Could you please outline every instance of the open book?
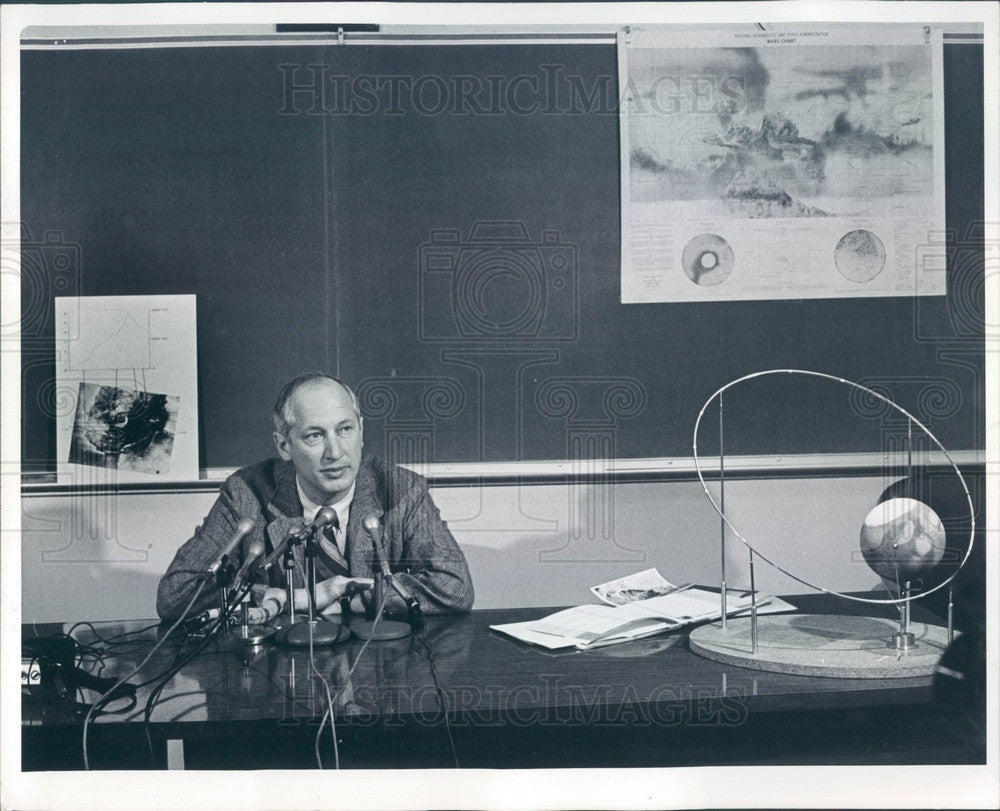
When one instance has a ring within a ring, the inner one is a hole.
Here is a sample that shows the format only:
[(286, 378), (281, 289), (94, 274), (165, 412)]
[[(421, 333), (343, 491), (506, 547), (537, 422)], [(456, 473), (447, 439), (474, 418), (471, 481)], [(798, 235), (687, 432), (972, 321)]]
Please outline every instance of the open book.
[[(608, 604), (576, 606), (533, 621), (495, 625), (490, 627), (513, 638), (549, 649), (575, 647), (582, 650), (633, 640), (676, 629), (688, 624), (721, 618), (721, 599), (719, 593), (689, 585), (675, 586), (662, 579), (654, 569), (631, 577), (645, 579), (642, 587), (605, 588), (621, 584), (629, 578), (593, 588), (594, 593)], [(748, 592), (730, 591), (727, 595), (727, 616), (748, 613), (751, 609), (751, 596)], [(760, 613), (775, 613), (795, 610), (794, 606), (773, 596), (757, 594), (757, 608)], [(657, 596), (628, 600), (620, 595), (629, 592), (637, 596), (652, 592)], [(663, 582), (652, 587), (648, 581), (655, 577)]]

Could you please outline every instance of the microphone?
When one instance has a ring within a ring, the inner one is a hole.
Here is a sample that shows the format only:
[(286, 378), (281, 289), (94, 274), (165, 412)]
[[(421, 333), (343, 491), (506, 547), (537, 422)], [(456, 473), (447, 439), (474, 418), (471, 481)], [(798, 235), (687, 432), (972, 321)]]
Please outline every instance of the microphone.
[(315, 532), (320, 530), (337, 520), (337, 515), (336, 510), (332, 507), (327, 506), (321, 508), (316, 514), (312, 522), (309, 526), (311, 531)]
[(380, 515), (376, 513), (370, 513), (363, 518), (362, 525), (372, 538), (375, 554), (383, 579), (389, 583), (406, 605), (414, 631), (423, 628), (423, 618), (419, 602), (403, 587), (392, 573), (389, 566), (388, 557), (383, 542), (383, 528)]
[(275, 547), (271, 554), (259, 562), (259, 568), (263, 570), (269, 569), (285, 552), (289, 544), (293, 539), (297, 542), (301, 540), (300, 534), (305, 528), (303, 527), (288, 533), (284, 539)]
[(390, 578), (392, 577), (386, 553), (383, 544), (383, 529), (380, 515), (376, 513), (370, 513), (363, 518), (362, 525), (372, 539), (375, 552), (375, 557), (379, 565), (383, 577)]
[(253, 522), (248, 519), (242, 519), (238, 524), (223, 550), (217, 559), (210, 564), (205, 573), (210, 578), (215, 578), (220, 568), (228, 562), (229, 557), (244, 537), (252, 531), (254, 526)]
[(278, 545), (259, 565), (264, 570), (268, 569), (283, 555), (290, 543), (299, 543), (305, 540), (312, 533), (320, 530), (335, 520), (338, 514), (332, 507), (324, 507), (319, 510), (311, 523), (292, 530)]
[(234, 577), (233, 582), (239, 584), (246, 576), (254, 567), (255, 562), (264, 554), (265, 548), (264, 542), (262, 538), (255, 538), (250, 544), (247, 550), (247, 554), (241, 567)]

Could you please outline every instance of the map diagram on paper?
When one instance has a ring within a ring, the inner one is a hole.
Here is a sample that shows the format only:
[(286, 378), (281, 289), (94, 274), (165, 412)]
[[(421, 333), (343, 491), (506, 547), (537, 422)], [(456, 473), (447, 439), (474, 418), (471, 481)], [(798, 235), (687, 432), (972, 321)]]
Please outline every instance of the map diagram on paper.
[(944, 295), (944, 271), (917, 267), (918, 247), (944, 239), (944, 167), (941, 32), (913, 25), (811, 27), (790, 24), (779, 27), (743, 27), (709, 31), (631, 31), (619, 33), (619, 75), (621, 84), (622, 250), (622, 302), (638, 302), (879, 296)]
[(96, 469), (103, 469), (117, 481), (180, 480), (198, 479), (195, 296), (56, 297), (57, 379), (57, 472), (60, 480), (76, 481), (88, 470), (90, 479), (101, 478)]
[(151, 368), (151, 341), (154, 311), (159, 312), (160, 308), (145, 308), (145, 313), (126, 308), (89, 309), (89, 320), (78, 325), (79, 334), (76, 339), (67, 341), (67, 369), (82, 372), (109, 369), (125, 369), (145, 371)]

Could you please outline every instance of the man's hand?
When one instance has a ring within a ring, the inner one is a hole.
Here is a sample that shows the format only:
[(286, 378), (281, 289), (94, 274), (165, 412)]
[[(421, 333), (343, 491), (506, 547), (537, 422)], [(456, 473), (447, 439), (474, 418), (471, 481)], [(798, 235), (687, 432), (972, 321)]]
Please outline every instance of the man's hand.
[(268, 587), (261, 597), (260, 608), (266, 612), (266, 621), (269, 621), (279, 614), (284, 609), (286, 601), (286, 593), (283, 589)]
[[(340, 613), (339, 599), (345, 596), (354, 598), (354, 604), (361, 605), (357, 596), (373, 586), (372, 578), (334, 576), (316, 584), (316, 614), (323, 613), (331, 614)], [(264, 594), (261, 605), (268, 613), (269, 620), (285, 609), (286, 599), (286, 591), (276, 588), (268, 588)], [(297, 588), (294, 592), (296, 612), (308, 611), (309, 597), (305, 588)]]
[[(345, 577), (336, 575), (316, 584), (316, 612), (322, 612), (330, 608), (333, 614), (339, 609), (339, 600), (343, 597), (351, 597), (373, 587), (373, 578), (359, 577)], [(300, 604), (296, 595), (296, 605)], [(304, 593), (302, 599), (307, 599)], [(332, 606), (337, 606), (336, 610)]]

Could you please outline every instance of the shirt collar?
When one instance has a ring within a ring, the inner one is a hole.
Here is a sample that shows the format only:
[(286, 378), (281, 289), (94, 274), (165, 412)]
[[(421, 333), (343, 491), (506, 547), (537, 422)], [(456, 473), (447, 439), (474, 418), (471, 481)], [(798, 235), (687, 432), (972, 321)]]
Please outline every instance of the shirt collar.
[[(348, 525), (350, 508), (355, 492), (356, 480), (343, 497), (330, 506), (336, 511), (340, 527), (345, 529)], [(321, 506), (314, 503), (304, 492), (296, 475), (296, 486), (302, 507), (303, 520), (307, 524), (311, 524)]]

